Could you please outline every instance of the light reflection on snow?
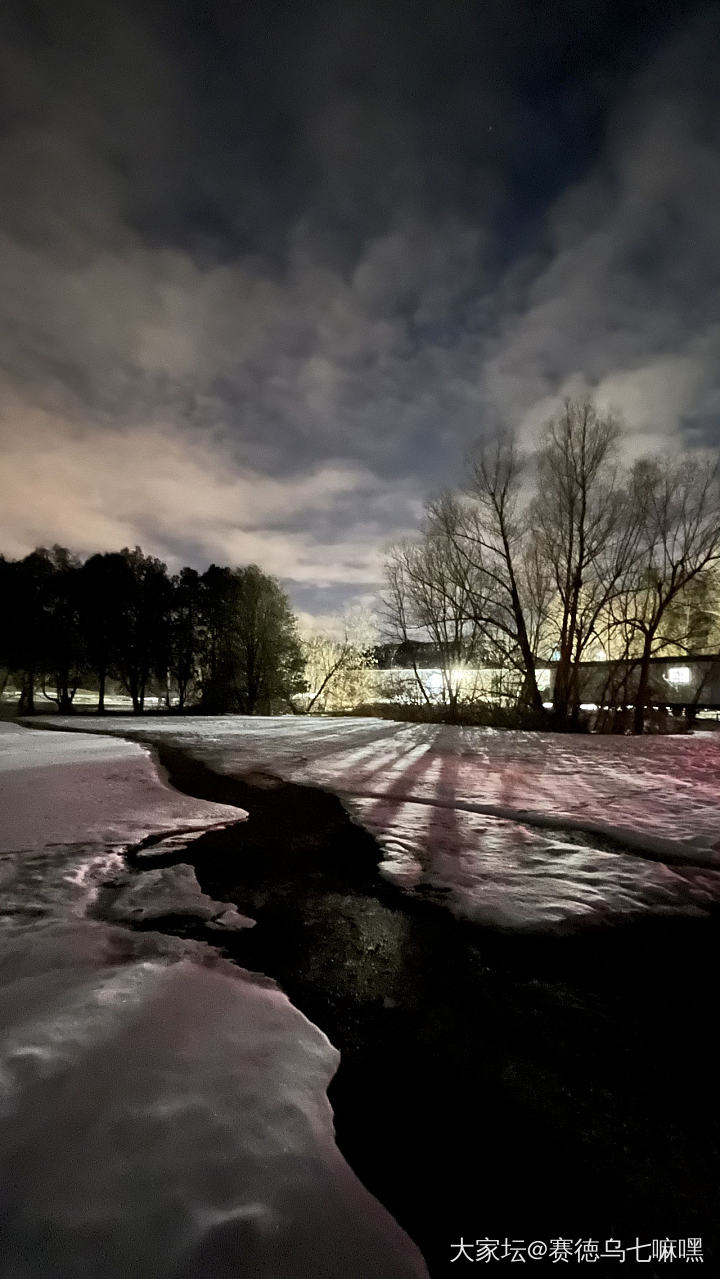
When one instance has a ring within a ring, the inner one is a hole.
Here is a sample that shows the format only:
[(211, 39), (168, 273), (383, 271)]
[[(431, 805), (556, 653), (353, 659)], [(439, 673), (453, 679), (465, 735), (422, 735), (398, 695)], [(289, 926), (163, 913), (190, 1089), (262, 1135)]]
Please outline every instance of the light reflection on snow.
[[(228, 716), (205, 720), (154, 720), (138, 726), (109, 718), (102, 729), (176, 743), (216, 770), (234, 775), (261, 769), (292, 780), (338, 791), (352, 814), (375, 834), (385, 854), (383, 872), (407, 889), (430, 889), (460, 914), (510, 927), (540, 927), (566, 921), (612, 920), (638, 913), (698, 913), (720, 900), (720, 808), (720, 735), (638, 738), (555, 735), (324, 717), (263, 719)], [(603, 843), (610, 838), (618, 852)]]
[(350, 1279), (428, 1279), (416, 1247), (355, 1177), (335, 1146), (327, 1086), (338, 1065), (338, 1052), (276, 987), (223, 961), (207, 945), (150, 931), (140, 933), (85, 917), (100, 888), (115, 880), (112, 896), (121, 917), (147, 920), (159, 912), (183, 911), (219, 927), (242, 927), (251, 922), (202, 893), (189, 865), (128, 871), (120, 852), (152, 834), (184, 839), (242, 817), (242, 810), (184, 797), (160, 781), (150, 756), (134, 744), (95, 737), (32, 732), (0, 724), (0, 881), (3, 890), (0, 939), (0, 1175), (3, 1186), (3, 1274), (14, 1279), (125, 1279), (129, 1275), (152, 1275), (154, 1279), (268, 1279), (286, 1270), (287, 1257), (310, 1279), (341, 1272)]
[[(37, 938), (15, 939), (6, 980), (0, 987), (3, 1032), (0, 1048), (0, 1171), (4, 1184), (3, 1272), (16, 1278), (119, 1279), (142, 1274), (164, 1279), (212, 1274), (218, 1279), (268, 1279), (286, 1270), (280, 1259), (289, 1257), (307, 1279), (341, 1272), (351, 1279), (427, 1279), (418, 1251), (355, 1177), (335, 1147), (326, 1088), (338, 1064), (337, 1050), (278, 991), (259, 986), (230, 965), (144, 959), (142, 953), (158, 938), (125, 938), (120, 931), (79, 924), (42, 931)], [(118, 934), (127, 954), (123, 966), (111, 963)], [(94, 938), (94, 966), (83, 936), (89, 928)]]
[(544, 928), (565, 921), (602, 922), (641, 913), (699, 914), (720, 897), (720, 872), (687, 867), (682, 874), (662, 864), (569, 841), (507, 820), (409, 802), (395, 807), (391, 815), (378, 810), (377, 801), (350, 798), (347, 802), (353, 815), (375, 835), (385, 854), (380, 872), (404, 888), (430, 890), (455, 913), (478, 922), (512, 928)]

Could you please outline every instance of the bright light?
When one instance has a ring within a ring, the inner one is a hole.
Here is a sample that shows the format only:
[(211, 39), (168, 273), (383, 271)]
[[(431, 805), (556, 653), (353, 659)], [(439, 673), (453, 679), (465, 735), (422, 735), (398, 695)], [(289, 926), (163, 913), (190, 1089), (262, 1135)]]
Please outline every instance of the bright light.
[(419, 671), (420, 677), (428, 693), (433, 696), (441, 694), (443, 690), (443, 682), (442, 671), (435, 669)]
[(550, 686), (550, 671), (547, 669), (536, 670), (536, 680), (539, 691)]
[(689, 667), (685, 666), (681, 666), (668, 669), (667, 682), (676, 685), (686, 685), (691, 683), (691, 671)]
[(599, 646), (596, 651), (596, 660), (605, 661), (607, 658), (607, 654), (605, 649), (601, 646)]

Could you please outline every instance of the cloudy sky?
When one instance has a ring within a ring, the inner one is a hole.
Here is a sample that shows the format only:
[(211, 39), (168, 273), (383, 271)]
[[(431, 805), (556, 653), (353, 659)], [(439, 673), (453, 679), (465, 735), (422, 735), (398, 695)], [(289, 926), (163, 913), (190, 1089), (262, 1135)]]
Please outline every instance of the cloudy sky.
[(2, 15), (0, 172), (0, 550), (12, 556), (55, 540), (82, 552), (139, 544), (171, 565), (255, 562), (283, 579), (298, 610), (322, 616), (375, 592), (384, 543), (415, 525), (425, 495), (459, 479), (469, 441), (503, 421), (530, 435), (563, 394), (587, 388), (627, 416), (635, 451), (720, 442), (720, 112), (718, 108), (719, 6), (668, 0), (297, 0), (233, 4), (228, 0), (121, 0), (104, 7), (91, 0), (6, 0)]

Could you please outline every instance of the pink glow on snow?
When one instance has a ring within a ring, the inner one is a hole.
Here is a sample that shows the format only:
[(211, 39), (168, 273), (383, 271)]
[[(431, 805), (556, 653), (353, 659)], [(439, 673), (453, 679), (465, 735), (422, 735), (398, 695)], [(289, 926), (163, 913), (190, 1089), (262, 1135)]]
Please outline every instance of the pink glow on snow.
[(261, 769), (288, 779), (336, 791), (354, 818), (369, 828), (384, 851), (383, 873), (408, 889), (435, 890), (455, 913), (511, 927), (553, 927), (569, 922), (611, 920), (637, 914), (704, 912), (720, 899), (720, 734), (641, 738), (554, 735), (327, 717), (266, 719), (230, 716), (182, 721), (171, 719), (135, 724), (125, 719), (104, 721), (104, 730), (175, 743), (220, 772), (237, 775)]

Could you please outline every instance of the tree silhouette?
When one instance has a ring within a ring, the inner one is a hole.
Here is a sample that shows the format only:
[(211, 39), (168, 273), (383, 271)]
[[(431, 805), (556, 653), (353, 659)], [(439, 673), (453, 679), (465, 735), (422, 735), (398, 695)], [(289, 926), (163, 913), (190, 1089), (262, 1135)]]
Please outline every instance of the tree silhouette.
[(204, 710), (253, 714), (292, 706), (293, 695), (303, 690), (304, 659), (293, 613), (280, 585), (256, 566), (235, 569), (213, 565), (202, 575), (187, 566), (170, 580), (165, 563), (137, 548), (92, 555), (83, 563), (67, 549), (56, 545), (51, 551), (39, 548), (19, 562), (0, 557), (0, 588), (5, 606), (0, 635), (0, 665), (4, 683), (10, 673), (21, 681), (20, 711), (31, 714), (36, 708), (36, 688), (68, 714), (82, 678), (97, 682), (99, 713), (104, 714), (108, 681), (116, 678), (131, 696), (134, 713), (142, 714), (150, 687), (162, 687), (169, 708), (175, 691), (179, 711), (200, 698)]

